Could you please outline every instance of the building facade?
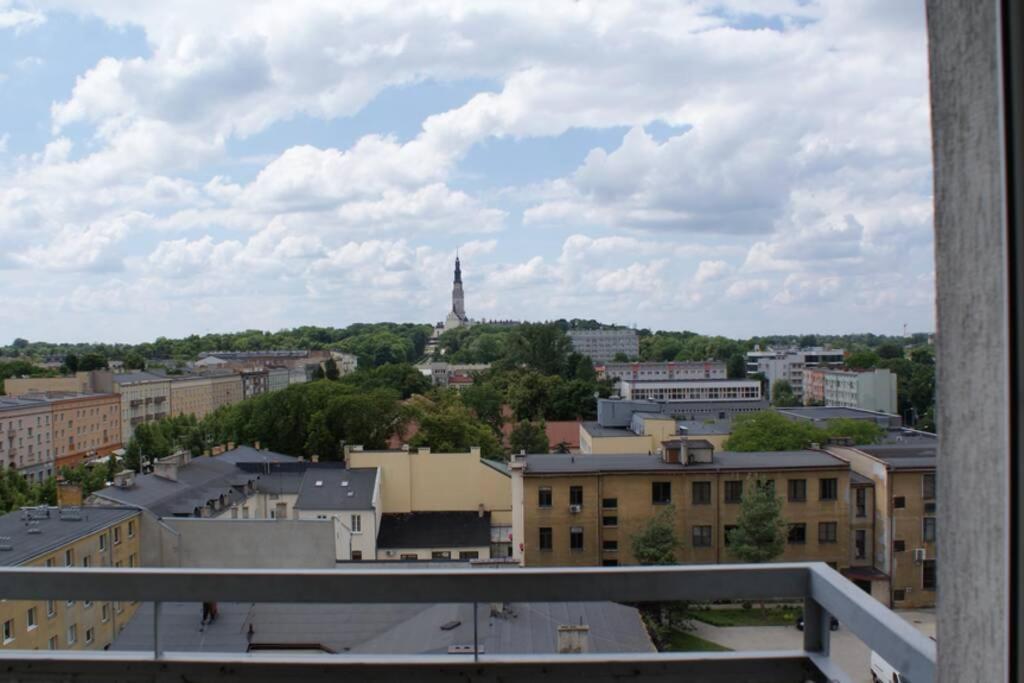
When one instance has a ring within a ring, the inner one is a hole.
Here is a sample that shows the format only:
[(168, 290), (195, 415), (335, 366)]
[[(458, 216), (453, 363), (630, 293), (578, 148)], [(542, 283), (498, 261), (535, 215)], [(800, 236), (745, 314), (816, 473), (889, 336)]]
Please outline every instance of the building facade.
[(620, 384), (620, 392), (624, 400), (634, 401), (636, 400), (662, 402), (759, 401), (763, 399), (761, 382), (757, 380), (739, 379), (681, 380), (663, 380), (621, 379)]
[(607, 363), (613, 360), (617, 354), (622, 354), (631, 360), (639, 357), (639, 338), (635, 330), (629, 329), (598, 329), (596, 330), (571, 330), (567, 333), (576, 352), (590, 357), (595, 363)]
[(444, 330), (449, 330), (468, 325), (470, 322), (465, 310), (464, 292), (463, 288), (461, 266), (458, 256), (456, 256), (452, 292), (452, 304), (444, 323)]
[(721, 361), (670, 361), (666, 362), (608, 362), (596, 368), (598, 377), (616, 380), (626, 379), (639, 380), (666, 380), (727, 379), (727, 373), (726, 364)]
[(40, 482), (54, 474), (54, 460), (52, 424), (52, 409), (47, 401), (37, 398), (0, 396), (0, 462), (5, 468), (16, 470), (26, 477)]
[(243, 399), (249, 399), (268, 392), (269, 388), (269, 377), (267, 369), (254, 369), (240, 372), (240, 376), (242, 385), (242, 395)]
[[(39, 507), (10, 513), (0, 518), (0, 533), (10, 549), (0, 554), (0, 562), (9, 566), (54, 567), (140, 567), (141, 512), (126, 508), (84, 508), (66, 509)], [(44, 600), (30, 601), (0, 601), (0, 622), (3, 649), (36, 650), (100, 650), (108, 648), (136, 611), (138, 603), (128, 602)]]
[(211, 378), (204, 375), (184, 375), (170, 378), (171, 409), (170, 416), (193, 415), (200, 420), (213, 411)]
[(211, 401), (211, 410), (216, 410), (221, 407), (237, 403), (243, 399), (243, 392), (242, 379), (241, 375), (234, 373), (228, 373), (224, 374), (210, 375)]
[(805, 389), (804, 396), (804, 404), (847, 407), (894, 414), (898, 412), (897, 389), (897, 377), (890, 369), (875, 369), (867, 371), (808, 369), (803, 371)]
[(282, 367), (272, 367), (267, 370), (268, 375), (267, 386), (267, 392), (273, 392), (286, 388), (290, 384), (289, 373), (289, 369)]
[(109, 377), (109, 385), (112, 391), (121, 396), (121, 415), (122, 443), (128, 443), (134, 433), (135, 428), (140, 424), (154, 422), (170, 415), (171, 383), (168, 376), (142, 371), (137, 371), (132, 373), (116, 374)]
[(93, 381), (93, 372), (76, 372), (73, 376), (55, 377), (37, 377), (9, 378), (4, 381), (4, 390), (6, 395), (15, 397), (30, 394), (54, 392), (85, 393), (96, 391)]
[(111, 454), (122, 446), (121, 407), (121, 397), (115, 394), (74, 394), (52, 396), (48, 399), (52, 409), (53, 453), (56, 473), (63, 467), (73, 467), (89, 460)]
[(769, 396), (774, 383), (780, 380), (785, 380), (789, 382), (796, 397), (802, 401), (804, 394), (803, 385), (805, 368), (842, 368), (846, 354), (843, 350), (820, 347), (797, 349), (770, 349), (762, 351), (756, 346), (753, 351), (748, 352), (746, 356), (746, 368), (748, 377), (757, 374), (763, 375), (769, 384)]

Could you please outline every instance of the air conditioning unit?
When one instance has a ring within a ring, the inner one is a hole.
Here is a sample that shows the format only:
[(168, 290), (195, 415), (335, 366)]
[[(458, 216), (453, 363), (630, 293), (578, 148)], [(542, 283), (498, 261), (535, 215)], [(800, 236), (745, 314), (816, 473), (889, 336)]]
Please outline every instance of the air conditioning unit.
[(576, 504), (570, 504), (569, 509), (570, 513), (575, 514), (579, 514), (582, 510), (582, 505)]
[(926, 558), (926, 548), (915, 548), (913, 551), (913, 560), (916, 562), (923, 562)]
[(391, 557), (392, 557), (395, 555), (395, 551), (393, 550), (386, 550), (385, 552), (386, 556)]

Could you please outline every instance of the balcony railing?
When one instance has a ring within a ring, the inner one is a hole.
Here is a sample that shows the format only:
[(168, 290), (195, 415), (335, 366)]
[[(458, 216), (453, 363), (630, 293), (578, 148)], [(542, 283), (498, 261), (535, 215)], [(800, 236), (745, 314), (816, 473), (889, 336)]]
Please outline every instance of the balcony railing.
[[(622, 680), (751, 681), (850, 681), (829, 657), (830, 615), (914, 683), (929, 683), (935, 679), (936, 644), (828, 566), (817, 562), (757, 565), (668, 566), (564, 569), (432, 569), (410, 568), (318, 570), (264, 570), (44, 568), (0, 567), (0, 597), (10, 600), (74, 599), (154, 601), (154, 650), (150, 652), (94, 651), (0, 651), (0, 666), (10, 678), (93, 680), (151, 678), (197, 681), (322, 679), (373, 681), (514, 681), (539, 680), (592, 682)], [(158, 626), (161, 602), (416, 603), (564, 602), (613, 600), (626, 603), (667, 601), (753, 600), (777, 598), (804, 600), (804, 649), (780, 651), (594, 654), (484, 654), (474, 645), (471, 655), (398, 655), (176, 652), (166, 649)]]

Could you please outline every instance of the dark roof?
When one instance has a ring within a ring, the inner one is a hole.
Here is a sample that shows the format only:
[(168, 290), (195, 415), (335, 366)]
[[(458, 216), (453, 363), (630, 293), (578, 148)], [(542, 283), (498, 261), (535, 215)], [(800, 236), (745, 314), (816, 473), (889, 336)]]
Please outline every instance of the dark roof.
[(730, 418), (718, 419), (707, 422), (703, 420), (691, 420), (679, 421), (678, 427), (685, 427), (691, 437), (698, 435), (729, 435), (732, 430)]
[(714, 383), (741, 382), (749, 384), (760, 384), (760, 380), (743, 378), (678, 378), (644, 379), (632, 378), (622, 377), (619, 382), (635, 384), (654, 383), (674, 383), (681, 384)]
[[(581, 423), (583, 427), (591, 437), (636, 437), (643, 436), (637, 434), (626, 427), (606, 427), (601, 425), (595, 421), (585, 421)], [(664, 417), (671, 419), (670, 415)]]
[[(688, 448), (703, 449), (713, 449), (714, 445), (710, 441), (703, 439), (696, 439), (688, 438), (687, 441)], [(664, 445), (673, 445), (678, 446), (682, 440), (678, 437), (677, 437), (660, 442)]]
[(694, 463), (688, 464), (666, 463), (658, 455), (638, 454), (606, 455), (557, 454), (526, 455), (526, 472), (534, 474), (551, 474), (567, 472), (582, 473), (645, 471), (662, 471), (683, 472), (687, 471), (744, 470), (837, 467), (848, 468), (848, 462), (823, 451), (802, 450), (797, 451), (763, 452), (739, 452), (723, 451), (713, 454), (713, 463)]
[(229, 462), (233, 464), (242, 463), (262, 463), (269, 462), (273, 463), (290, 462), (297, 462), (300, 460), (293, 456), (283, 454), (267, 450), (258, 450), (252, 447), (245, 445), (241, 445), (214, 457), (218, 460)]
[(382, 515), (381, 525), (377, 540), (377, 548), (406, 548), (471, 547), (490, 546), (490, 513), (485, 511), (482, 515), (474, 511), (454, 511), (452, 512), (422, 512), (387, 514)]
[(855, 471), (851, 470), (850, 475), (850, 484), (853, 486), (858, 486), (873, 485), (873, 481), (869, 478)]
[(909, 445), (881, 445), (857, 446), (860, 450), (885, 462), (893, 469), (935, 469), (936, 463), (937, 443), (918, 443)]
[(485, 466), (489, 467), (507, 476), (511, 476), (511, 472), (508, 463), (504, 461), (498, 461), (487, 458), (481, 458), (480, 463)]
[[(252, 646), (305, 646), (338, 653), (369, 654), (447, 654), (449, 646), (473, 644), (473, 606), (469, 604), (354, 604), (222, 603), (218, 604), (218, 619), (200, 632), (199, 623), (202, 612), (200, 603), (162, 603), (159, 622), (161, 645), (178, 652), (246, 652), (250, 645), (247, 634), (252, 625)], [(650, 652), (654, 649), (636, 609), (611, 602), (587, 602), (579, 603), (508, 603), (504, 612), (494, 617), (485, 606), (478, 610), (476, 624), (482, 649), (489, 654), (557, 653), (557, 626), (583, 623), (590, 627), (588, 649), (599, 653)], [(145, 601), (115, 639), (111, 650), (153, 650), (153, 604)], [(444, 631), (440, 626), (454, 623), (454, 627)]]
[(357, 468), (353, 469), (333, 468), (310, 468), (305, 472), (298, 491), (298, 498), (294, 506), (296, 509), (313, 510), (365, 510), (372, 509), (377, 472), (376, 468)]
[(812, 420), (824, 420), (841, 418), (871, 420), (899, 418), (897, 415), (857, 408), (836, 406), (796, 406), (798, 407), (776, 408), (779, 413), (794, 417)]
[(94, 492), (95, 496), (121, 504), (135, 506), (146, 509), (158, 517), (171, 516), (191, 516), (196, 507), (203, 507), (209, 501), (225, 496), (226, 504), (241, 502), (246, 497), (238, 488), (246, 481), (256, 482), (260, 476), (256, 473), (245, 473), (230, 462), (213, 457), (196, 457), (187, 464), (178, 468), (176, 482), (153, 474), (137, 475), (133, 486), (129, 488), (109, 486)]
[[(0, 536), (6, 537), (5, 543), (9, 543), (11, 550), (0, 550), (0, 565), (17, 566), (43, 554), (53, 551), (118, 522), (139, 514), (138, 510), (124, 507), (103, 507), (93, 506), (81, 507), (79, 515), (69, 514), (67, 510), (62, 514), (57, 507), (42, 506), (29, 510), (12, 512), (0, 517)], [(38, 529), (38, 533), (29, 533), (30, 528)], [(58, 562), (63, 563), (62, 557)]]

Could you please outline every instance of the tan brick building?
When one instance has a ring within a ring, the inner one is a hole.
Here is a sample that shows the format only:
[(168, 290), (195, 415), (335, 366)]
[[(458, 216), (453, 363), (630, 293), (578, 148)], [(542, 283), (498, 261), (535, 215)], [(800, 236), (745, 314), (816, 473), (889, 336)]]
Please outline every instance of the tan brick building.
[(15, 469), (28, 478), (40, 481), (53, 474), (54, 461), (52, 428), (51, 424), (52, 412), (49, 402), (37, 397), (22, 397), (0, 396), (0, 465), (7, 469)]
[[(125, 567), (140, 566), (141, 513), (136, 509), (114, 507), (64, 509), (41, 507), (0, 516), (0, 535), (8, 549), (0, 554), (0, 562), (8, 566), (65, 567)], [(101, 650), (109, 646), (135, 613), (138, 603), (125, 602), (48, 600), (42, 595), (38, 601), (0, 601), (0, 644), (5, 649), (43, 650), (52, 649)]]
[(64, 466), (72, 467), (86, 460), (107, 455), (120, 448), (122, 444), (121, 417), (121, 397), (115, 394), (83, 394), (55, 395), (49, 394), (48, 398), (52, 409), (52, 426), (55, 472)]
[(184, 375), (170, 378), (170, 415), (174, 417), (191, 414), (200, 420), (213, 411), (213, 398), (211, 378), (203, 375)]
[(677, 537), (683, 543), (676, 556), (681, 563), (717, 563), (734, 561), (725, 539), (737, 520), (743, 490), (758, 481), (771, 483), (782, 500), (782, 517), (789, 525), (789, 537), (780, 561), (824, 561), (841, 570), (859, 562), (870, 565), (870, 551), (859, 559), (851, 535), (851, 472), (848, 462), (820, 450), (764, 453), (713, 452), (710, 443), (690, 439), (689, 452), (704, 452), (694, 460), (656, 455), (530, 455), (513, 460), (513, 522), (516, 536), (523, 539), (518, 555), (526, 566), (586, 566), (636, 563), (630, 544), (654, 515), (671, 506)]
[(243, 392), (241, 375), (233, 373), (210, 375), (211, 399), (211, 410), (215, 410), (222, 406), (234, 404), (243, 400)]

